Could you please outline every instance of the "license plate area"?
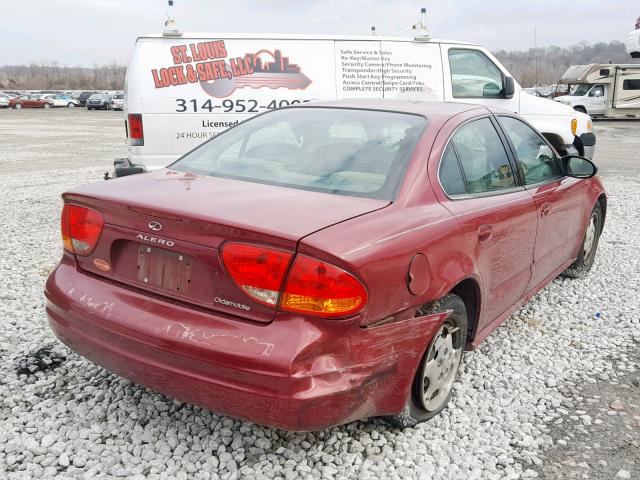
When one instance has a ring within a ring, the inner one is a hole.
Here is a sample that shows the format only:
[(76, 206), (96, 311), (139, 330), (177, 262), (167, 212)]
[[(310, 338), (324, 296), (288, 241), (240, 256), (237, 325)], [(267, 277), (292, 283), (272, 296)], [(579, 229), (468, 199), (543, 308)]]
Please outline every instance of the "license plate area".
[(177, 293), (183, 295), (187, 294), (191, 281), (191, 275), (193, 259), (187, 255), (149, 246), (139, 245), (137, 259), (137, 280), (142, 283), (151, 287), (157, 288)]

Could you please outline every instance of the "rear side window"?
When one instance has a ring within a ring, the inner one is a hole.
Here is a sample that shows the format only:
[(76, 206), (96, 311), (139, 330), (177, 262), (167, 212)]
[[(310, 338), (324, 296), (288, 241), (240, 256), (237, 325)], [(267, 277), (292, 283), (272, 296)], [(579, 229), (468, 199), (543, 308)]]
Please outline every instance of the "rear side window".
[(466, 193), (466, 186), (457, 156), (451, 144), (449, 144), (442, 158), (439, 171), (439, 176), (441, 184), (445, 192), (449, 195), (457, 195)]
[(458, 156), (465, 179), (467, 192), (472, 194), (498, 191), (515, 187), (516, 185), (512, 169), (504, 146), (497, 132), (489, 118), (483, 118), (464, 125), (453, 135), (451, 142)]

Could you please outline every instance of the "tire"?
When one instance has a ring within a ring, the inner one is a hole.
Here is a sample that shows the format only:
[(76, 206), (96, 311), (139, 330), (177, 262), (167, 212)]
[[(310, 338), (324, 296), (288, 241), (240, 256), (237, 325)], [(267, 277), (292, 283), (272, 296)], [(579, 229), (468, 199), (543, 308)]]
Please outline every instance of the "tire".
[(92, 110), (92, 108), (91, 107), (87, 107), (87, 110)]
[[(457, 376), (466, 341), (468, 320), (466, 308), (462, 299), (454, 294), (448, 294), (442, 298), (424, 307), (417, 312), (415, 316), (422, 316), (449, 310), (454, 310), (427, 347), (418, 367), (404, 410), (398, 415), (385, 417), (386, 421), (394, 426), (402, 428), (411, 427), (432, 418), (445, 408), (452, 394), (454, 382)], [(433, 367), (438, 367), (442, 369), (436, 378), (435, 374), (439, 371)]]
[(70, 108), (75, 108), (76, 105), (73, 103), (71, 102), (67, 104), (67, 107)]
[(577, 106), (573, 108), (575, 109), (573, 110), (583, 113), (587, 114), (586, 108), (582, 106)]
[(603, 226), (603, 221), (602, 208), (600, 202), (596, 202), (590, 215), (578, 256), (575, 262), (560, 275), (571, 278), (584, 278), (591, 269), (595, 258), (599, 241)]
[(49, 103), (45, 103), (43, 106), (43, 108), (48, 109), (52, 108), (51, 107), (51, 104)]
[(14, 109), (22, 109), (23, 107), (21, 103), (17, 103), (14, 105)]

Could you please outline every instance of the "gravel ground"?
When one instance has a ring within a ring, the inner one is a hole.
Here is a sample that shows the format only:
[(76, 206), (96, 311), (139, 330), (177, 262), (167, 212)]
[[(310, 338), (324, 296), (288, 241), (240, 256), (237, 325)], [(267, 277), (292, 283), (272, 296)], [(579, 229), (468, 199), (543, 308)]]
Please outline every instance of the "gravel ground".
[(167, 398), (111, 374), (70, 352), (49, 331), (44, 310), (43, 282), (61, 255), (59, 232), (60, 193), (76, 184), (99, 180), (114, 156), (125, 156), (122, 115), (114, 112), (0, 110), (0, 250), (0, 469), (0, 478), (197, 478), (432, 478), (436, 479), (595, 478), (640, 478), (640, 458), (638, 381), (640, 332), (640, 170), (633, 152), (640, 150), (640, 123), (597, 123), (599, 165), (609, 196), (608, 217), (594, 269), (586, 280), (557, 279), (502, 325), (478, 350), (465, 356), (451, 405), (438, 417), (415, 428), (398, 431), (375, 419), (315, 433), (295, 434), (246, 423)]

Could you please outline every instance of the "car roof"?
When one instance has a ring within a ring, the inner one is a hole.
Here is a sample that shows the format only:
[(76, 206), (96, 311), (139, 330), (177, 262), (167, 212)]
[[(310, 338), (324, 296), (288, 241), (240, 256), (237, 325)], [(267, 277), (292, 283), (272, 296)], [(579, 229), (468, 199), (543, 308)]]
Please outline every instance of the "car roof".
[(479, 110), (479, 113), (510, 113), (504, 109), (493, 108), (489, 109), (483, 105), (455, 102), (429, 101), (403, 100), (397, 99), (350, 99), (348, 100), (326, 101), (316, 101), (295, 105), (294, 108), (315, 107), (341, 108), (358, 109), (377, 110), (415, 114), (423, 116), (433, 120), (445, 120), (461, 113), (472, 110)]

